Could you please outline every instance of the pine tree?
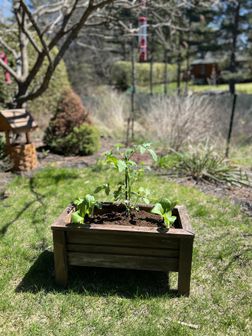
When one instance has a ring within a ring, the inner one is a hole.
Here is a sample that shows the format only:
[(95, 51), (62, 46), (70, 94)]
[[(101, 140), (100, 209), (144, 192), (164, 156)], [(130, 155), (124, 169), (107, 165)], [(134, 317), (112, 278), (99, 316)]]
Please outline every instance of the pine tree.
[(237, 73), (237, 53), (246, 52), (247, 47), (247, 43), (245, 42), (248, 38), (248, 34), (252, 27), (251, 21), (252, 9), (252, 4), (251, 0), (240, 0), (232, 1), (220, 0), (220, 7), (216, 11), (216, 16), (215, 23), (219, 26), (218, 41), (219, 49), (225, 51), (230, 50), (229, 57), (229, 64), (228, 68), (229, 72), (229, 77), (230, 93), (235, 93), (235, 84), (237, 77), (234, 73)]

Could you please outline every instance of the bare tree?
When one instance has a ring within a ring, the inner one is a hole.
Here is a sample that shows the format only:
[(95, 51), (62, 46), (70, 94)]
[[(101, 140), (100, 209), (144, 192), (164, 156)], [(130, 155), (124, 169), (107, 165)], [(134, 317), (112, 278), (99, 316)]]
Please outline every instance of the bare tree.
[[(14, 55), (17, 65), (16, 69), (5, 63), (0, 59), (0, 66), (10, 73), (12, 77), (17, 84), (17, 91), (13, 100), (14, 106), (19, 107), (28, 101), (39, 97), (47, 88), (56, 68), (72, 42), (76, 39), (83, 28), (102, 24), (107, 20), (105, 11), (113, 2), (115, 6), (123, 6), (130, 7), (135, 5), (136, 1), (122, 0), (63, 0), (48, 2), (34, 9), (30, 8), (28, 1), (20, 0), (13, 0), (13, 11), (15, 23), (5, 25), (0, 32), (0, 45)], [(16, 34), (18, 39), (18, 49), (14, 48), (5, 37), (12, 33)], [(29, 43), (36, 53), (35, 63), (29, 65), (28, 49)], [(44, 67), (44, 72), (42, 76), (40, 71), (42, 66)], [(35, 80), (40, 76), (39, 81), (34, 86)], [(59, 48), (55, 53), (55, 47)]]

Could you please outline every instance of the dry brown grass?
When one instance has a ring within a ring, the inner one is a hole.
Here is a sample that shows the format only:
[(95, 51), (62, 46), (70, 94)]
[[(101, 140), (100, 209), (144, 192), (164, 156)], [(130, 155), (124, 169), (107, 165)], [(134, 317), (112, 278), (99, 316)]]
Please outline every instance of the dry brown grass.
[(162, 143), (176, 150), (178, 150), (185, 145), (191, 143), (197, 143), (206, 139), (207, 138), (216, 138), (218, 135), (213, 121), (215, 117), (215, 113), (214, 108), (210, 105), (208, 100), (201, 96), (189, 96), (185, 97), (173, 96), (166, 97), (162, 96), (158, 96), (151, 100), (145, 125), (150, 134), (153, 139), (157, 139)]

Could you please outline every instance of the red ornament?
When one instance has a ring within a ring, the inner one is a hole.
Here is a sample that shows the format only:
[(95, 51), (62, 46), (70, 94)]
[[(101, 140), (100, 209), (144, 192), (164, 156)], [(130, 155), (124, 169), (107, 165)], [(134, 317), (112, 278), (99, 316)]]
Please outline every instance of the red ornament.
[[(4, 52), (0, 52), (0, 59), (2, 59), (5, 64), (8, 65), (8, 60), (7, 56)], [(11, 82), (11, 77), (9, 72), (7, 71), (5, 71), (5, 82), (8, 84), (12, 83)]]

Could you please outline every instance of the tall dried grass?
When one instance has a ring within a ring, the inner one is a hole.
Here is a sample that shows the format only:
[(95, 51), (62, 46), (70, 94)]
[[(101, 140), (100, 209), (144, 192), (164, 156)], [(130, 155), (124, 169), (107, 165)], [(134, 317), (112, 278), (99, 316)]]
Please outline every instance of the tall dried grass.
[(125, 128), (127, 116), (127, 112), (125, 112), (126, 108), (126, 97), (122, 94), (120, 94), (114, 91), (105, 89), (99, 93), (99, 99), (97, 99), (92, 103), (91, 110), (94, 122), (101, 130), (105, 135), (116, 136), (121, 136), (125, 132)]
[(178, 150), (185, 145), (199, 142), (204, 140), (207, 138), (215, 138), (219, 135), (216, 129), (214, 120), (216, 116), (215, 110), (206, 98), (201, 96), (192, 96), (194, 95), (183, 97), (174, 95), (168, 97), (162, 96), (154, 97), (150, 102), (146, 120), (145, 121), (145, 126), (153, 139), (157, 139), (162, 143), (168, 147)]

